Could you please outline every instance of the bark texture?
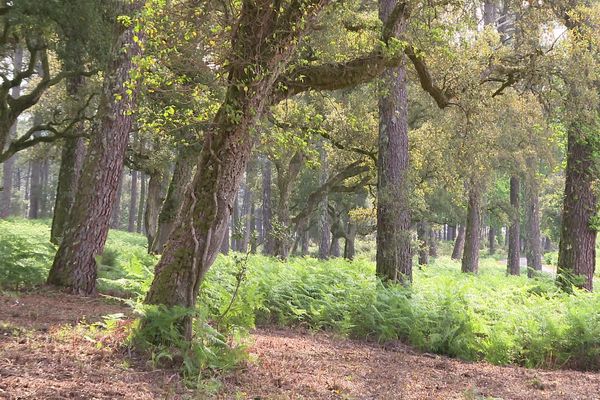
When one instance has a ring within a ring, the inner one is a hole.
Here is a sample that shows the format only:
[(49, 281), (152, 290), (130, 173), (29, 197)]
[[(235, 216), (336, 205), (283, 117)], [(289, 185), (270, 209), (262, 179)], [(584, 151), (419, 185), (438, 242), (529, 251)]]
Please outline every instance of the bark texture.
[(535, 176), (536, 172), (530, 161), (529, 176), (526, 183), (525, 193), (526, 201), (526, 252), (528, 271), (528, 276), (533, 277), (535, 271), (542, 271), (542, 252), (541, 239), (540, 218), (539, 195), (539, 185)]
[(472, 183), (469, 191), (468, 198), (467, 219), (464, 237), (464, 248), (462, 258), (461, 271), (467, 273), (477, 273), (479, 266), (479, 253), (480, 235), (481, 215), (482, 191), (478, 184)]
[[(81, 176), (75, 201), (70, 214), (62, 243), (58, 250), (48, 277), (48, 283), (66, 287), (77, 293), (88, 294), (95, 292), (97, 269), (95, 257), (102, 253), (106, 239), (119, 183), (123, 168), (123, 160), (132, 124), (132, 117), (128, 112), (135, 101), (136, 89), (130, 95), (126, 93), (126, 83), (133, 68), (133, 58), (141, 53), (140, 45), (133, 39), (134, 33), (132, 25), (120, 33), (113, 47), (113, 58), (106, 72), (100, 108), (101, 121), (99, 129), (93, 137)], [(136, 1), (126, 6), (126, 15), (132, 15), (142, 7), (142, 1)]]
[(568, 143), (565, 192), (563, 203), (562, 226), (559, 246), (558, 269), (557, 280), (566, 290), (573, 284), (591, 291), (593, 287), (593, 277), (595, 270), (596, 249), (595, 248), (597, 232), (590, 225), (591, 221), (598, 209), (598, 200), (592, 186), (595, 179), (593, 153), (591, 146), (583, 140), (578, 132), (572, 128), (568, 135)]
[(520, 275), (520, 260), (521, 256), (520, 249), (520, 206), (519, 202), (520, 186), (520, 179), (516, 176), (511, 176), (510, 181), (510, 191), (511, 217), (511, 224), (509, 228), (508, 258), (507, 261), (507, 273), (511, 275)]

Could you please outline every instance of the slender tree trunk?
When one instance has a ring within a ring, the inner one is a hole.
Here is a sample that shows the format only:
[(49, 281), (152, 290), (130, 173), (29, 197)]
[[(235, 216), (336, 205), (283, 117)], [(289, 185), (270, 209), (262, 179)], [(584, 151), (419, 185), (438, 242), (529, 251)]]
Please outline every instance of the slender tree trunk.
[[(411, 218), (409, 205), (410, 189), (409, 185), (408, 110), (407, 79), (404, 63), (398, 67), (386, 69), (381, 78), (386, 92), (379, 99), (379, 143), (378, 166), (377, 207), (377, 237), (376, 274), (384, 280), (395, 282), (410, 283), (412, 279)], [(395, 0), (379, 0), (379, 19), (386, 22), (396, 6)], [(393, 36), (397, 37), (405, 30), (406, 20), (398, 25), (398, 30)]]
[(307, 256), (309, 251), (309, 247), (310, 237), (309, 232), (310, 231), (306, 230), (304, 231), (299, 233), (301, 237), (300, 240), (301, 241), (300, 246), (301, 250), (300, 251), (300, 255), (303, 256)]
[(353, 260), (355, 256), (355, 240), (357, 232), (357, 227), (355, 223), (349, 222), (347, 226), (347, 234), (345, 240), (344, 254), (344, 258), (349, 260)]
[(430, 225), (428, 230), (429, 244), (428, 242), (429, 248), (429, 256), (434, 258), (437, 257), (437, 248), (438, 240), (442, 240), (437, 238), (436, 238), (433, 230)]
[(255, 179), (256, 167), (254, 160), (251, 160), (248, 164), (246, 171), (246, 179), (243, 188), (242, 209), (242, 213), (243, 235), (241, 240), (240, 251), (244, 253), (248, 252), (254, 228), (253, 216), (254, 216), (254, 202), (252, 187), (252, 183)]
[(123, 175), (121, 174), (118, 178), (117, 188), (117, 192), (112, 211), (111, 215), (111, 219), (110, 228), (115, 229), (119, 229), (121, 225), (120, 219), (121, 213), (121, 202), (123, 186)]
[(419, 265), (429, 265), (429, 253), (428, 244), (429, 240), (427, 236), (428, 234), (428, 226), (426, 222), (422, 221), (417, 224), (417, 235), (419, 242), (418, 261)]
[[(99, 108), (101, 119), (99, 130), (92, 138), (84, 167), (81, 175), (75, 202), (71, 210), (63, 240), (58, 250), (48, 277), (48, 283), (65, 287), (82, 294), (94, 293), (97, 273), (95, 257), (102, 253), (106, 239), (117, 192), (117, 188), (123, 169), (123, 160), (133, 119), (128, 111), (135, 102), (137, 90), (128, 95), (126, 83), (129, 79), (129, 72), (134, 68), (132, 59), (141, 53), (139, 43), (133, 40), (135, 23), (119, 35), (112, 52), (113, 58), (106, 72), (102, 98)], [(131, 15), (139, 10), (142, 5), (141, 0), (126, 4), (126, 15)]]
[(488, 232), (488, 249), (489, 255), (494, 255), (496, 251), (496, 229), (492, 226), (490, 226)]
[(511, 275), (520, 275), (520, 207), (519, 203), (520, 181), (517, 176), (511, 176), (510, 181), (510, 200), (512, 211), (511, 220), (509, 239), (507, 267), (507, 273)]
[(539, 195), (539, 189), (537, 180), (535, 177), (536, 170), (534, 166), (531, 166), (532, 161), (529, 161), (531, 168), (529, 168), (529, 178), (526, 184), (525, 192), (526, 196), (526, 251), (528, 271), (528, 276), (533, 277), (535, 271), (542, 271), (542, 252), (541, 243), (540, 220)]
[(137, 210), (136, 225), (136, 232), (140, 234), (143, 230), (143, 220), (145, 213), (145, 207), (147, 196), (147, 184), (146, 175), (142, 172), (140, 172), (140, 191), (139, 202)]
[[(320, 236), (318, 256), (319, 259), (328, 259), (331, 241), (331, 230), (329, 222), (328, 201), (328, 197), (326, 194), (319, 204), (318, 210), (319, 220), (319, 226)], [(322, 141), (319, 148), (321, 164), (320, 185), (325, 184), (329, 178), (328, 161), (327, 154)]]
[(565, 190), (563, 205), (562, 223), (559, 247), (558, 268), (557, 280), (567, 291), (572, 284), (591, 291), (593, 287), (593, 277), (595, 270), (596, 248), (595, 250), (597, 232), (590, 224), (598, 209), (598, 200), (594, 192), (593, 184), (595, 180), (594, 171), (594, 153), (590, 144), (583, 139), (581, 134), (572, 127), (568, 134), (568, 143)]
[(464, 248), (465, 236), (465, 226), (461, 224), (458, 228), (458, 232), (455, 239), (454, 244), (453, 250), (451, 258), (455, 260), (461, 260), (462, 258)]
[(239, 192), (237, 192), (233, 203), (233, 207), (231, 225), (231, 247), (233, 251), (239, 251), (240, 227), (240, 217), (239, 196)]
[(481, 190), (477, 183), (472, 183), (469, 190), (467, 214), (467, 219), (464, 237), (464, 249), (462, 257), (462, 262), (461, 271), (467, 273), (477, 273), (479, 266), (479, 247), (480, 237), (479, 230), (481, 223), (481, 209), (482, 205)]
[(135, 223), (137, 218), (138, 192), (138, 171), (132, 169), (131, 174), (130, 199), (129, 205), (128, 224), (128, 232), (135, 232)]
[(272, 221), (272, 199), (271, 195), (272, 175), (272, 169), (271, 162), (265, 157), (262, 170), (262, 191), (263, 189), (262, 210), (263, 238), (264, 242), (263, 253), (266, 255), (274, 255), (274, 241)]
[(144, 228), (148, 243), (148, 251), (152, 252), (153, 244), (155, 240), (158, 228), (158, 221), (161, 208), (164, 199), (163, 195), (166, 183), (166, 178), (163, 170), (154, 170), (150, 176), (147, 188), (147, 194), (146, 207), (144, 215)]
[[(0, 211), (0, 218), (6, 218), (10, 216), (12, 204), (13, 182), (13, 171), (17, 156), (13, 155), (3, 163), (3, 176)], [(15, 50), (13, 65), (13, 71), (20, 71), (21, 69), (23, 58), (23, 47), (17, 46)], [(18, 122), (16, 121), (10, 128), (8, 137), (9, 143), (16, 135)], [(18, 85), (11, 89), (10, 95), (15, 99), (20, 96), (20, 86)]]
[(29, 206), (28, 219), (38, 219), (40, 216), (41, 201), (42, 193), (42, 160), (34, 159), (30, 162), (31, 168)]
[(251, 214), (249, 224), (249, 229), (248, 229), (250, 236), (250, 251), (253, 255), (257, 253), (258, 239), (257, 229), (256, 224), (257, 226), (257, 210), (256, 206), (254, 202), (252, 202), (251, 207)]
[(223, 239), (221, 243), (220, 252), (225, 255), (229, 255), (230, 245), (230, 230), (231, 232), (230, 225), (230, 220), (229, 222), (228, 220), (226, 225)]

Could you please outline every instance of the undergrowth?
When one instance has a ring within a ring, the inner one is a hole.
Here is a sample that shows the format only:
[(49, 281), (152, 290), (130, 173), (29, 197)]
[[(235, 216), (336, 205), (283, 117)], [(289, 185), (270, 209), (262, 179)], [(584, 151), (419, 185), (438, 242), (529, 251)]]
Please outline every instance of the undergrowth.
[[(486, 360), (495, 364), (516, 364), (530, 367), (600, 369), (600, 295), (576, 290), (571, 294), (558, 290), (550, 275), (541, 274), (533, 280), (524, 276), (506, 276), (504, 265), (493, 258), (482, 259), (479, 275), (462, 274), (458, 263), (446, 257), (437, 258), (432, 265), (416, 270), (412, 288), (382, 285), (374, 276), (374, 263), (363, 258), (352, 262), (339, 259), (325, 261), (308, 258), (294, 258), (284, 262), (271, 258), (255, 255), (243, 261), (244, 275), (240, 280), (241, 255), (219, 256), (202, 286), (195, 317), (196, 342), (192, 343), (177, 342), (176, 319), (189, 311), (142, 307), (141, 312), (158, 325), (136, 330), (132, 339), (147, 345), (156, 364), (180, 361), (189, 380), (206, 378), (207, 371), (226, 370), (242, 358), (243, 346), (234, 345), (255, 325), (301, 326), (314, 330), (328, 330), (345, 336), (382, 342), (400, 340), (422, 350), (469, 360)], [(49, 231), (46, 224), (23, 221), (7, 222), (0, 222), (0, 282), (2, 287), (25, 286), (43, 282), (55, 250), (47, 241)], [(106, 251), (100, 258), (99, 287), (101, 291), (140, 300), (149, 286), (156, 257), (146, 255), (144, 236), (122, 232), (111, 232)]]

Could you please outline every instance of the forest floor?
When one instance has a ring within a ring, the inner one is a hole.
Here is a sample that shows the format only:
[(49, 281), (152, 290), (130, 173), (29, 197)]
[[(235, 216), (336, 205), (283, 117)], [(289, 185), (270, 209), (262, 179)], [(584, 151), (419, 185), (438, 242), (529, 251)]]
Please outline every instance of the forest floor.
[(339, 338), (329, 334), (286, 329), (258, 329), (253, 332), (250, 350), (253, 360), (243, 368), (222, 378), (223, 384), (219, 395), (211, 396), (184, 389), (176, 371), (151, 369), (145, 361), (129, 354), (117, 345), (123, 337), (90, 337), (83, 328), (77, 329), (77, 323), (99, 321), (103, 315), (129, 312), (125, 306), (107, 302), (101, 298), (82, 298), (45, 289), (33, 294), (0, 295), (0, 399), (173, 399), (468, 399), (600, 399), (600, 374), (569, 371), (547, 371), (514, 367), (498, 367), (483, 363), (469, 363), (440, 356), (420, 353), (398, 342), (385, 346)]

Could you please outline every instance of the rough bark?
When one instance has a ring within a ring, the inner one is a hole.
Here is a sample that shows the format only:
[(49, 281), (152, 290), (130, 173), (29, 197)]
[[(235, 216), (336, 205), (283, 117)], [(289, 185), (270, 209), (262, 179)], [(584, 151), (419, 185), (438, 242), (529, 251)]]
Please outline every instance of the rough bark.
[(541, 242), (540, 219), (539, 194), (539, 186), (535, 176), (536, 170), (532, 166), (530, 161), (529, 175), (527, 180), (525, 189), (526, 205), (526, 252), (528, 271), (528, 276), (533, 277), (535, 271), (542, 271), (542, 253)]
[(138, 171), (132, 169), (131, 174), (130, 199), (129, 203), (128, 218), (128, 232), (135, 232), (135, 225), (137, 218), (138, 194)]
[(161, 253), (170, 233), (173, 228), (182, 204), (185, 192), (192, 178), (194, 162), (198, 155), (198, 151), (191, 147), (186, 146), (179, 149), (177, 155), (173, 171), (165, 200), (162, 205), (158, 219), (158, 226), (155, 240), (152, 246), (153, 253)]
[(511, 275), (520, 275), (520, 206), (519, 202), (520, 186), (520, 179), (516, 176), (511, 176), (510, 181), (510, 191), (511, 217), (511, 224), (509, 228), (509, 240), (507, 266), (507, 273)]
[(478, 184), (472, 183), (469, 189), (468, 199), (467, 218), (464, 237), (464, 248), (462, 258), (461, 271), (467, 273), (477, 273), (479, 266), (479, 251), (481, 216), (482, 191)]
[[(135, 102), (137, 90), (132, 90), (131, 95), (126, 92), (126, 83), (133, 68), (133, 58), (141, 53), (140, 45), (133, 40), (134, 32), (132, 26), (123, 30), (114, 44), (112, 52), (113, 57), (106, 72), (99, 112), (101, 117), (100, 126), (91, 141), (87, 158), (81, 175), (75, 202), (72, 208), (63, 240), (56, 255), (48, 277), (48, 283), (65, 287), (82, 294), (90, 294), (95, 292), (97, 268), (95, 259), (103, 250), (107, 235), (119, 181), (122, 174), (124, 156), (133, 119), (128, 111)], [(142, 7), (142, 1), (137, 1), (126, 5), (126, 15), (131, 15)]]
[[(377, 203), (377, 238), (376, 273), (383, 280), (395, 282), (410, 283), (412, 279), (411, 221), (409, 205), (409, 163), (408, 140), (408, 107), (407, 80), (404, 61), (398, 67), (388, 68), (382, 75), (384, 93), (379, 100), (379, 137)], [(386, 22), (395, 8), (396, 2), (392, 0), (379, 0), (379, 18)], [(398, 37), (404, 31), (406, 21), (400, 21), (392, 35)]]
[[(62, 240), (70, 211), (74, 203), (79, 179), (85, 156), (85, 145), (83, 137), (65, 139), (62, 150), (54, 210), (51, 233), (51, 242), (58, 245)], [(67, 94), (74, 98), (78, 97), (83, 82), (83, 78), (75, 77), (67, 80)], [(74, 129), (81, 130), (84, 128), (82, 123), (75, 125)]]
[(563, 204), (562, 224), (559, 247), (558, 268), (557, 280), (567, 291), (572, 284), (591, 291), (593, 287), (593, 277), (595, 270), (596, 251), (595, 247), (597, 233), (591, 225), (591, 221), (598, 209), (598, 200), (594, 192), (593, 184), (595, 179), (594, 172), (594, 155), (591, 146), (583, 139), (581, 134), (572, 127), (568, 134), (568, 144), (565, 189)]
[[(0, 211), (0, 218), (6, 218), (10, 216), (11, 212), (13, 187), (13, 172), (16, 159), (16, 155), (6, 160), (3, 165), (3, 175)], [(21, 69), (23, 58), (23, 49), (19, 46), (16, 47), (13, 62), (13, 71), (20, 71)], [(11, 126), (8, 133), (8, 139), (9, 141), (16, 136), (18, 121), (16, 120)], [(14, 98), (18, 98), (20, 95), (20, 85), (17, 85), (10, 89), (10, 95)]]

